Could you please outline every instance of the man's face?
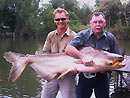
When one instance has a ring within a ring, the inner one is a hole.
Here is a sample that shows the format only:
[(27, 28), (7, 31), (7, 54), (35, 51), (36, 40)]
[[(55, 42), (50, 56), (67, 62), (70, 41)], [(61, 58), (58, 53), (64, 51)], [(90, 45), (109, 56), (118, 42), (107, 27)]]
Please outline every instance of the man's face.
[(66, 13), (61, 12), (63, 13), (56, 13), (55, 16), (54, 21), (59, 29), (60, 27), (61, 29), (66, 27), (67, 23), (69, 20), (69, 18), (64, 14)]
[(91, 20), (90, 21), (90, 25), (92, 29), (95, 34), (100, 33), (101, 33), (106, 25), (106, 22), (102, 15), (98, 15), (100, 16), (93, 16)]

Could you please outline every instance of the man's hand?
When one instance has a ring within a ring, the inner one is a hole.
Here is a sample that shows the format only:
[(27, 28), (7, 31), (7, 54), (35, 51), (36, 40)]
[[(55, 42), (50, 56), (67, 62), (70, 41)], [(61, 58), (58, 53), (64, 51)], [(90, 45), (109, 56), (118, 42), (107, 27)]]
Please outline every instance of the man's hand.
[(26, 62), (26, 64), (30, 64), (33, 63), (29, 58)]
[[(29, 58), (26, 62), (26, 64), (30, 64), (33, 63)], [(31, 55), (28, 54), (27, 53), (25, 57), (29, 57)]]
[(82, 59), (81, 59), (84, 65), (86, 66), (90, 66), (94, 65), (94, 63), (91, 57), (85, 55), (85, 57), (84, 55)]
[(72, 72), (76, 74), (81, 73), (76, 69), (78, 68), (74, 68), (71, 72)]

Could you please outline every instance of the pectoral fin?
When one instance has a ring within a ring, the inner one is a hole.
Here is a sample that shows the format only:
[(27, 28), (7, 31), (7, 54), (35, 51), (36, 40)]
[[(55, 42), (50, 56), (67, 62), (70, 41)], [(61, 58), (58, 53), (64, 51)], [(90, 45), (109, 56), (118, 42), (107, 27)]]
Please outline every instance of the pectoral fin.
[(65, 71), (62, 73), (61, 74), (57, 79), (61, 79), (62, 78), (70, 72), (72, 71), (70, 70), (66, 70), (68, 71)]
[(78, 64), (82, 64), (84, 63), (80, 60), (76, 60), (75, 62), (74, 60), (74, 63)]

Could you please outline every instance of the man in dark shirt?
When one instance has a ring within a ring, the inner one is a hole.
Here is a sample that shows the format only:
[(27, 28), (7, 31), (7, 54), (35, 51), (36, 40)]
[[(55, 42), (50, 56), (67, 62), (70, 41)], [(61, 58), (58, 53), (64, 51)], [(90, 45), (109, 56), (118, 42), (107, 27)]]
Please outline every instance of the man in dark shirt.
[[(84, 47), (90, 46), (110, 52), (119, 54), (120, 53), (119, 50), (117, 43), (117, 41), (113, 34), (110, 33), (104, 30), (105, 25), (106, 27), (106, 22), (104, 14), (100, 12), (95, 12), (91, 15), (90, 26), (92, 27), (86, 30), (80, 31), (77, 35), (69, 44), (66, 48), (65, 52), (71, 56), (81, 59), (86, 66), (92, 65), (93, 63), (91, 59), (86, 57), (85, 55), (78, 51), (82, 47)], [(90, 98), (92, 94), (93, 90), (95, 90), (94, 91), (96, 98), (109, 98), (109, 82), (108, 73), (106, 72), (100, 72), (96, 73), (80, 73), (79, 76), (79, 80), (77, 92), (77, 98)]]

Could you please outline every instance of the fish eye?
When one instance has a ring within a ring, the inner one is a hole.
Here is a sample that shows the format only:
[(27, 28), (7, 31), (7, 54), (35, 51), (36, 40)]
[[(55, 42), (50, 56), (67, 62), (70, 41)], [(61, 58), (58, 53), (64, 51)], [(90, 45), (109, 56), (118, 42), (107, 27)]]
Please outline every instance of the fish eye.
[(111, 62), (108, 64), (112, 66), (114, 64)]
[(122, 55), (121, 57), (118, 58), (121, 59), (122, 59)]

